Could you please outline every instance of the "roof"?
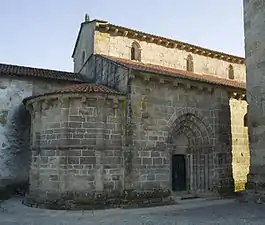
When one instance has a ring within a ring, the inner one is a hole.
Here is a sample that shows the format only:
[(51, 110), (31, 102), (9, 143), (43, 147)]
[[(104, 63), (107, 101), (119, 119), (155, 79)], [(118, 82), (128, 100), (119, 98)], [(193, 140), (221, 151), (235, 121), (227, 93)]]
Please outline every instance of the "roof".
[(78, 81), (82, 82), (82, 79), (80, 75), (76, 73), (74, 73), (63, 71), (53, 70), (38, 68), (28, 67), (15, 65), (5, 64), (0, 63), (0, 75), (23, 76), (35, 77), (53, 79), (59, 80)]
[(119, 95), (123, 95), (123, 93), (116, 91), (110, 88), (103, 85), (90, 83), (83, 83), (81, 84), (77, 84), (66, 86), (62, 88), (56, 90), (52, 92), (48, 92), (40, 95), (35, 96), (31, 96), (24, 99), (23, 101), (24, 105), (28, 100), (43, 96), (53, 95), (58, 94), (68, 94), (75, 93), (80, 94), (97, 93), (101, 93)]
[(52, 93), (58, 94), (67, 93), (99, 93), (116, 94), (121, 94), (123, 93), (114, 90), (106, 86), (99, 84), (88, 83), (85, 83), (81, 84), (77, 84), (64, 87), (59, 89)]
[(169, 48), (176, 48), (197, 54), (202, 55), (209, 57), (216, 58), (220, 60), (222, 60), (234, 63), (243, 64), (245, 63), (245, 58), (225, 53), (213, 50), (183, 42), (164, 37), (132, 29), (124, 27), (109, 23), (106, 21), (101, 21), (97, 20), (95, 21), (99, 23), (96, 27), (97, 30), (108, 33), (112, 33), (116, 35), (120, 33), (124, 36), (130, 36), (135, 39), (138, 39), (142, 41), (144, 40), (148, 42), (152, 42), (157, 44), (166, 46)]
[(186, 79), (203, 82), (211, 84), (219, 85), (236, 88), (245, 89), (246, 89), (246, 83), (234, 80), (217, 77), (217, 76), (202, 74), (195, 73), (168, 67), (153, 64), (149, 64), (137, 61), (110, 56), (100, 55), (102, 57), (109, 59), (129, 68), (136, 71), (155, 73), (165, 75), (181, 78)]

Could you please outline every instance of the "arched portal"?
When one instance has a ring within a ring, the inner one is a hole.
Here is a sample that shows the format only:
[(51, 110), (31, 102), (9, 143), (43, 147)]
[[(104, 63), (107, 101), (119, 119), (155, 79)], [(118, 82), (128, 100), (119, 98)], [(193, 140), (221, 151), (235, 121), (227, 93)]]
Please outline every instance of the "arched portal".
[(212, 154), (211, 133), (210, 128), (203, 118), (199, 118), (201, 117), (192, 113), (187, 112), (187, 113), (178, 116), (175, 120), (171, 127), (169, 134), (169, 139), (168, 141), (171, 146), (171, 158), (172, 186), (172, 191), (185, 190), (192, 192), (205, 192), (211, 190), (212, 164)]

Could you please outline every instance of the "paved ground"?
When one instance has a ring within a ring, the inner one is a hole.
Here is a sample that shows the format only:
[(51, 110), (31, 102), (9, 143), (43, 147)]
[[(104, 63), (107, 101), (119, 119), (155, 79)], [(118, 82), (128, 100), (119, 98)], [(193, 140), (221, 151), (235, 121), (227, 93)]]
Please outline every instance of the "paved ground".
[(164, 225), (235, 225), (247, 224), (258, 225), (265, 225), (265, 205), (240, 203), (235, 202), (232, 200), (222, 200), (188, 203), (181, 205), (152, 208), (127, 210), (115, 209), (91, 212), (91, 211), (82, 212), (80, 211), (77, 212), (57, 211), (29, 208), (20, 204), (21, 199), (11, 199), (2, 204), (4, 211), (0, 209), (0, 225), (83, 225)]

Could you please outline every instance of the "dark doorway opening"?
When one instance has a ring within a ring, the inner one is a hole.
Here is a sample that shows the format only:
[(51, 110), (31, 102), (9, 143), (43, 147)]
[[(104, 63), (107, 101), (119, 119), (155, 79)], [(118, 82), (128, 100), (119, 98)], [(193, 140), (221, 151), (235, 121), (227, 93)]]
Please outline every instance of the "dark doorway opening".
[(186, 190), (186, 170), (185, 159), (185, 155), (181, 154), (183, 155), (172, 155), (172, 190), (175, 191), (182, 191)]

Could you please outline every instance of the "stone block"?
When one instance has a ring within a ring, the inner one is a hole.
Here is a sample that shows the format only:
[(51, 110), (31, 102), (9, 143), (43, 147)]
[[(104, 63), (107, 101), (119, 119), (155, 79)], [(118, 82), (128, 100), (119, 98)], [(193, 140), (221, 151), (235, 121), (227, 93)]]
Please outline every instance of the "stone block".
[(80, 164), (94, 164), (92, 165), (96, 164), (96, 158), (94, 157), (80, 157)]

